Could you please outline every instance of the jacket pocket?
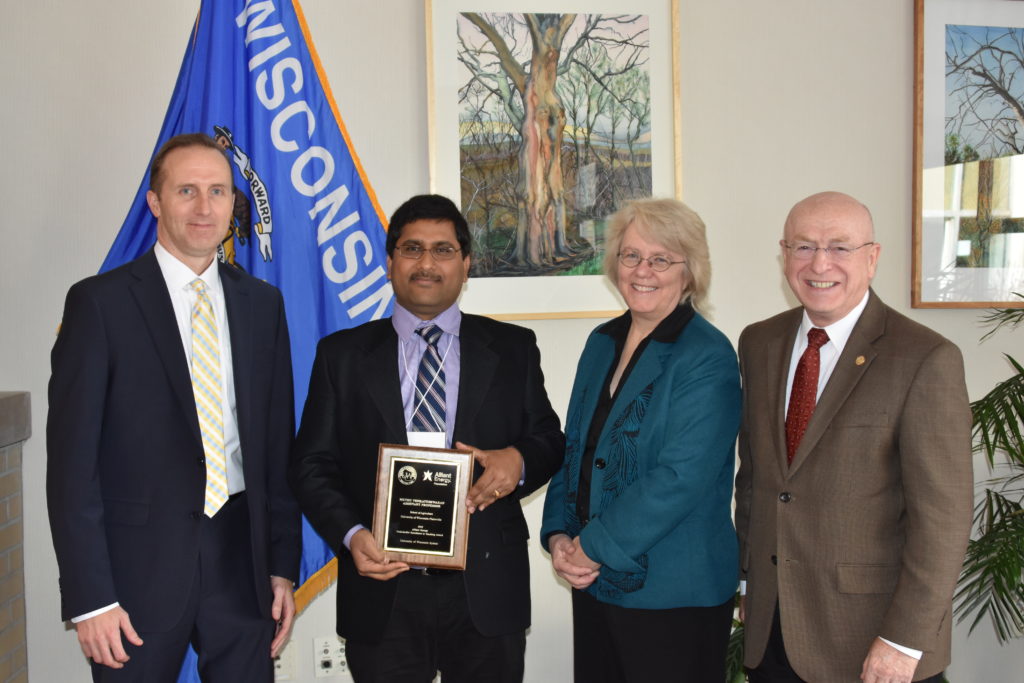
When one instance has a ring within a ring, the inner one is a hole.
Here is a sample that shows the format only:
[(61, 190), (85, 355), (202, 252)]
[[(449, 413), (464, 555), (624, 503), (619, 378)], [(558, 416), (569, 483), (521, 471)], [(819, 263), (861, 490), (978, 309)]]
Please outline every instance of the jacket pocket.
[(846, 594), (890, 594), (894, 592), (899, 578), (900, 565), (885, 565), (841, 563), (836, 565), (838, 592)]

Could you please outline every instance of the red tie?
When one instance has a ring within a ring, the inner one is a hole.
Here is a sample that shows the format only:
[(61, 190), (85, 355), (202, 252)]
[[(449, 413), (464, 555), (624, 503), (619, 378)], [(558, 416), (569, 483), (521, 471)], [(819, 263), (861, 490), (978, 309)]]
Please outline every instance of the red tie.
[(793, 382), (786, 419), (787, 462), (791, 464), (815, 408), (820, 364), (820, 347), (829, 341), (827, 333), (821, 328), (812, 328), (808, 333), (808, 345), (798, 363)]

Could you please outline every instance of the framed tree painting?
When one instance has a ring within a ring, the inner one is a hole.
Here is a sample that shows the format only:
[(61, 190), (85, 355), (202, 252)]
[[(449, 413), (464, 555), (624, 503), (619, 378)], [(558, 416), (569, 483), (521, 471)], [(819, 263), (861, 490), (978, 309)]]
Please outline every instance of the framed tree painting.
[(601, 275), (607, 218), (626, 202), (635, 198), (680, 195), (678, 111), (677, 0), (636, 0), (603, 4), (599, 13), (587, 0), (561, 0), (551, 12), (551, 3), (514, 0), (426, 0), (430, 189), (454, 199), (468, 219), (474, 242), (470, 279), (461, 298), (462, 309), (506, 319), (558, 317), (609, 317), (623, 310), (621, 299)]
[(1023, 307), (1024, 301), (1016, 293), (1024, 293), (1024, 3), (1005, 0), (915, 0), (915, 94), (912, 305), (916, 307)]

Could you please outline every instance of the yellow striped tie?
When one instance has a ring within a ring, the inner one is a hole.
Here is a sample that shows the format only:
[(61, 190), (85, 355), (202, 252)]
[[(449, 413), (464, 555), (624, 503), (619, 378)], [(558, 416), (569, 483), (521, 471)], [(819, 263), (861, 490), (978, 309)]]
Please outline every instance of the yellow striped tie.
[(207, 477), (206, 481), (204, 513), (212, 518), (228, 498), (228, 491), (224, 445), (221, 393), (222, 382), (217, 324), (205, 283), (197, 277), (189, 285), (198, 295), (192, 311), (192, 384), (204, 449)]

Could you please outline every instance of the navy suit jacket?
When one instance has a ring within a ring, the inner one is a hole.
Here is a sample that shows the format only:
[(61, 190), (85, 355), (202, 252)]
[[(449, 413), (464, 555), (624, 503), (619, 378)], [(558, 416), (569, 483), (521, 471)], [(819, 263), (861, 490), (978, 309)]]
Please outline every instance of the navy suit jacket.
[[(290, 469), (290, 479), (301, 508), (319, 534), (338, 553), (338, 633), (346, 638), (371, 643), (379, 641), (390, 617), (398, 579), (383, 582), (359, 576), (342, 539), (357, 524), (372, 528), (379, 443), (407, 444), (398, 367), (398, 338), (389, 318), (332, 334), (320, 341), (312, 371), (310, 385)], [(546, 483), (562, 462), (564, 443), (559, 421), (547, 398), (534, 334), (528, 329), (464, 313), (460, 329), (461, 371), (454, 439), (484, 450), (516, 446), (524, 458), (526, 482), (514, 492), (471, 516), (464, 580), (471, 617), (479, 632), (491, 637), (523, 630), (530, 624), (528, 530), (519, 500)]]
[[(204, 455), (186, 357), (165, 281), (152, 250), (133, 262), (75, 284), (67, 295), (63, 320), (52, 354), (47, 431), (47, 498), (52, 534), (60, 571), (62, 618), (69, 619), (118, 601), (129, 614), (137, 631), (166, 631), (180, 618), (195, 573), (205, 489)], [(221, 265), (220, 270), (230, 331), (239, 434), (250, 519), (254, 574), (251, 578), (262, 614), (270, 615), (270, 574), (297, 580), (300, 547), (300, 516), (286, 485), (285, 471), (294, 425), (292, 383), (288, 334), (282, 299), (278, 290), (232, 267)]]

